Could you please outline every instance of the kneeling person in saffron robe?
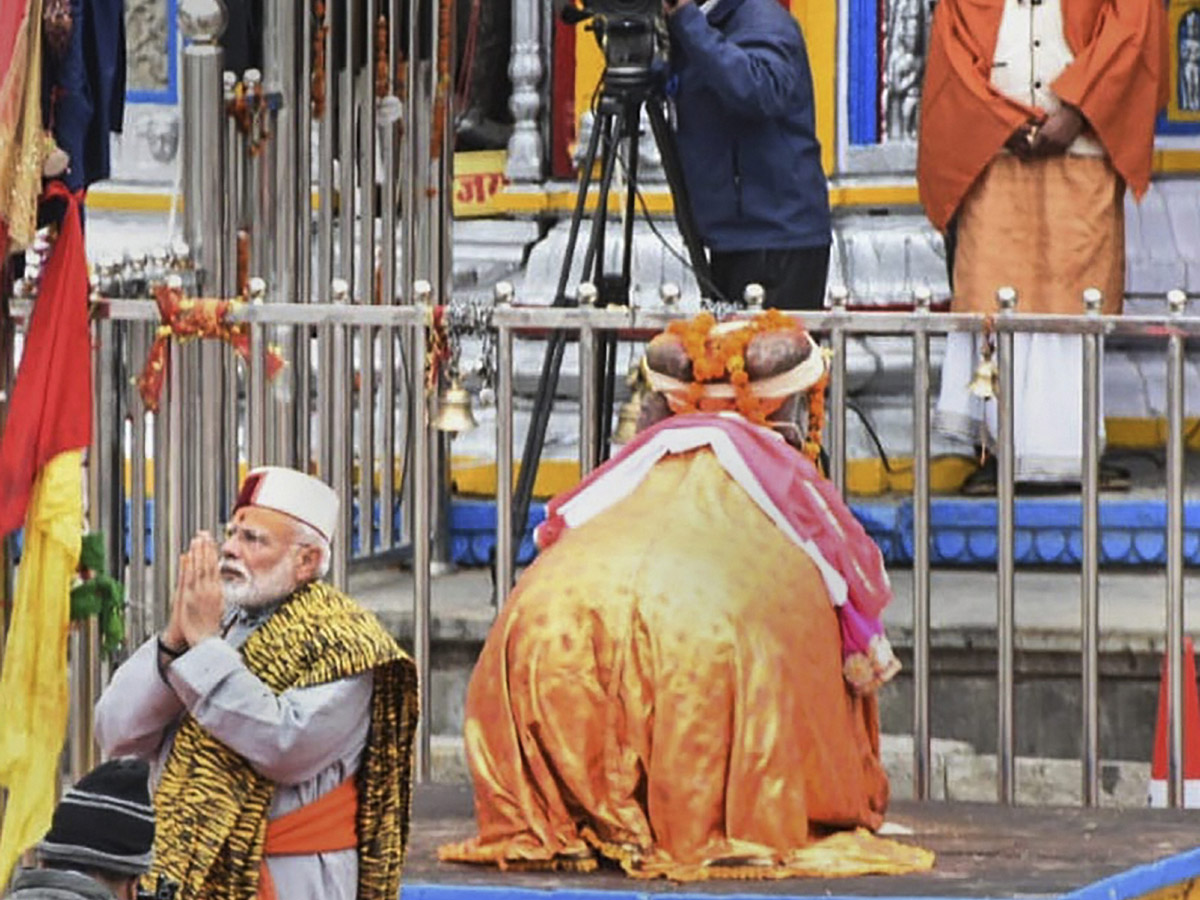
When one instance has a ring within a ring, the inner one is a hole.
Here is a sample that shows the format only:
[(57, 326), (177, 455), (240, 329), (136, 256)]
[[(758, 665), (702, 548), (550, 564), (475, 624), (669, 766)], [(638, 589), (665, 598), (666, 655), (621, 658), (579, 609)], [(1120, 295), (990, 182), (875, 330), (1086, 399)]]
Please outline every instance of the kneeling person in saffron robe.
[(418, 713), (415, 666), (373, 616), (320, 579), (328, 567), (330, 539), (337, 521), (338, 497), (325, 483), (292, 469), (265, 467), (248, 473), (221, 551), (205, 532), (196, 536), (182, 561), (168, 629), (140, 647), (118, 671), (96, 707), (96, 734), (105, 754), (137, 755), (156, 764), (158, 824), (152, 870), (182, 883), (182, 897), (394, 900), (398, 892), (408, 828), (412, 742)]
[[(652, 343), (648, 361), (672, 372), (650, 372), (658, 405), (678, 413), (653, 425), (572, 491), (553, 500), (537, 537), (541, 552), (513, 589), (486, 642), (467, 691), (465, 740), (474, 786), (478, 837), (440, 849), (442, 860), (489, 863), (505, 868), (594, 869), (603, 858), (617, 862), (632, 876), (686, 880), (914, 871), (932, 865), (931, 854), (870, 835), (883, 821), (889, 786), (879, 756), (876, 687), (897, 669), (877, 617), (891, 595), (879, 552), (829, 483), (767, 421), (791, 396), (823, 378), (825, 362), (808, 337), (771, 310), (740, 329), (716, 326), (708, 316)], [(802, 359), (778, 344), (803, 343)]]

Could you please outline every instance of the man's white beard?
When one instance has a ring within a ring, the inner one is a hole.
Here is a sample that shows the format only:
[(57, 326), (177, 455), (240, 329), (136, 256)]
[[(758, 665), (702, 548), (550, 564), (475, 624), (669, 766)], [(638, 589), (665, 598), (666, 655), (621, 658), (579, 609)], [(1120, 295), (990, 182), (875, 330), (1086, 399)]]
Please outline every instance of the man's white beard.
[(253, 576), (242, 564), (233, 560), (226, 560), (221, 565), (222, 573), (229, 571), (241, 576), (235, 580), (223, 580), (224, 598), (227, 604), (247, 609), (255, 609), (275, 604), (290, 595), (296, 586), (292, 570), (292, 558), (286, 554), (273, 568), (257, 576)]

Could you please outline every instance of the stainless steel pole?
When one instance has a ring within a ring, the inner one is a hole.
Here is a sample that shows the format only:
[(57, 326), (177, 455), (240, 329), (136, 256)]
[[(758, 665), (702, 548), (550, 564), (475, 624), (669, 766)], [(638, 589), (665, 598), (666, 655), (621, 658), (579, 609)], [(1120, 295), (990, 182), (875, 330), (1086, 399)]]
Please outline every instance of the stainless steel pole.
[(357, 110), (354, 72), (358, 55), (356, 42), (361, 26), (361, 17), (358, 13), (359, 3), (337, 4), (343, 25), (345, 67), (340, 75), (341, 81), (338, 107), (339, 129), (338, 157), (340, 170), (339, 234), (339, 255), (336, 271), (346, 283), (351, 303), (355, 293), (355, 244), (356, 182), (355, 121)]
[[(146, 507), (147, 450), (146, 411), (136, 386), (129, 389), (131, 425), (130, 436), (131, 509), (130, 514), (130, 551), (127, 577), (130, 611), (130, 646), (137, 646), (155, 629), (147, 601), (146, 533), (147, 526)], [(130, 357), (135, 360), (145, 359), (148, 351), (147, 327), (144, 323), (130, 322)]]
[[(111, 413), (115, 406), (111, 383), (113, 330), (111, 320), (92, 324), (93, 346), (92, 358), (85, 363), (92, 368), (93, 391), (92, 402), (93, 430), (87, 456), (87, 519), (89, 531), (98, 532), (105, 529), (113, 496), (110, 462), (113, 446), (113, 417)], [(76, 780), (90, 770), (94, 762), (93, 705), (98, 684), (92, 675), (98, 660), (98, 648), (92, 640), (95, 618), (73, 623), (71, 628), (70, 683), (75, 702), (69, 712), (72, 779)], [(119, 572), (119, 560), (110, 560), (110, 564)]]
[[(266, 367), (268, 326), (259, 322), (250, 322), (249, 326), (250, 346), (249, 372), (246, 404), (249, 439), (248, 456), (251, 469), (268, 463), (268, 445), (267, 421), (269, 414)], [(249, 300), (252, 304), (259, 305), (263, 304), (266, 288), (265, 282), (256, 276), (248, 281)]]
[[(333, 546), (332, 579), (334, 584), (344, 590), (348, 582), (348, 565), (352, 550), (352, 511), (353, 499), (351, 473), (352, 463), (352, 430), (349, 426), (351, 394), (350, 377), (349, 326), (339, 323), (330, 325), (332, 349), (332, 373), (327, 382), (332, 398), (332, 420), (326, 424), (332, 451), (332, 467), (328, 478), (340, 501), (338, 526)], [(350, 302), (349, 285), (342, 279), (335, 279), (332, 284), (333, 303), (345, 305)]]
[[(359, 303), (370, 304), (375, 303), (376, 141), (377, 108), (375, 78), (377, 11), (377, 0), (362, 0), (363, 64), (357, 73), (358, 123), (357, 163), (359, 184)], [(375, 337), (373, 328), (365, 325), (360, 331), (359, 425), (359, 459), (360, 553), (369, 556), (374, 552), (375, 391)]]
[[(225, 27), (225, 13), (222, 3), (202, 3), (197, 0), (182, 0), (179, 9), (179, 24), (184, 37), (189, 39), (183, 53), (182, 142), (181, 168), (184, 178), (184, 233), (196, 271), (199, 292), (218, 291), (222, 282), (221, 274), (225, 144), (223, 124), (224, 112), (223, 51), (218, 40)], [(204, 7), (209, 16), (193, 14), (193, 7)]]
[[(317, 276), (318, 295), (314, 299), (321, 303), (327, 301), (334, 274), (334, 260), (337, 238), (334, 227), (335, 187), (334, 165), (339, 105), (334, 64), (334, 24), (336, 16), (341, 15), (338, 4), (324, 3), (325, 19), (322, 35), (323, 76), (322, 87), (324, 101), (320, 108), (318, 173)], [(335, 428), (333, 421), (333, 395), (329, 388), (334, 364), (332, 328), (319, 329), (317, 374), (322, 388), (316, 392), (319, 449), (318, 472), (327, 481), (332, 477), (333, 465), (332, 441)]]
[(313, 12), (306, 3), (300, 16), (299, 42), (294, 106), (296, 123), (295, 135), (296, 197), (296, 242), (297, 262), (295, 274), (296, 283), (295, 302), (312, 302), (312, 245), (313, 205), (312, 150), (313, 129), (312, 114), (312, 52), (315, 29)]
[[(184, 515), (185, 471), (185, 435), (184, 424), (185, 398), (182, 393), (182, 366), (177, 352), (171, 362), (167, 379), (166, 444), (169, 449), (165, 483), (156, 483), (156, 506), (166, 499), (166, 525), (165, 540), (160, 541), (160, 534), (155, 535), (155, 553), (166, 555), (167, 589), (161, 601), (164, 610), (170, 610), (170, 592), (178, 582), (179, 559), (187, 540)], [(168, 288), (182, 289), (182, 282), (179, 276), (169, 276)], [(162, 449), (156, 445), (156, 453)]]
[[(388, 57), (385, 64), (387, 73), (386, 94), (378, 111), (381, 164), (380, 257), (380, 302), (389, 305), (396, 303), (397, 267), (397, 143), (401, 102), (395, 95), (395, 71), (401, 55), (400, 0), (386, 0), (388, 37), (386, 46)], [(381, 449), (379, 502), (381, 507), (379, 541), (385, 551), (393, 547), (395, 541), (393, 523), (395, 509), (396, 433), (397, 395), (395, 374), (397, 331), (388, 327), (380, 332), (380, 439)]]
[[(913, 481), (913, 690), (914, 754), (913, 763), (914, 797), (919, 800), (929, 800), (931, 787), (930, 714), (930, 422), (929, 408), (930, 386), (930, 349), (928, 332), (920, 328), (913, 333), (914, 400), (913, 439), (914, 474)], [(927, 286), (913, 292), (917, 316), (928, 316), (932, 297)]]
[[(447, 306), (451, 303), (453, 286), (451, 252), (452, 238), (453, 99), (452, 75), (443, 81), (443, 73), (454, 73), (454, 12), (444, 16), (442, 3), (432, 3), (433, 13), (429, 19), (432, 59), (427, 86), (431, 103), (425, 110), (429, 124), (429, 139), (425, 170), (426, 183), (424, 213), (426, 229), (423, 250), (423, 262), (432, 281), (438, 302)], [(454, 568), (450, 543), (451, 486), (450, 481), (450, 436), (441, 432), (433, 432), (431, 465), (436, 491), (432, 524), (434, 538), (432, 563), (436, 572), (443, 573)]]
[[(245, 138), (235, 117), (227, 113), (225, 117), (226, 183), (224, 210), (224, 259), (221, 295), (231, 299), (242, 289), (238, 281), (240, 232), (242, 226), (241, 215), (245, 205)], [(227, 517), (234, 504), (239, 483), (239, 454), (238, 433), (240, 401), (238, 357), (227, 351), (223, 356), (224, 406), (221, 430), (222, 452), (222, 479), (219, 489), (219, 512), (222, 517)], [(224, 74), (224, 98), (227, 108), (236, 100), (238, 85), (236, 74), (227, 70)]]
[[(847, 363), (846, 358), (846, 332), (842, 326), (836, 326), (831, 330), (830, 341), (833, 355), (830, 394), (830, 436), (833, 447), (830, 454), (831, 480), (841, 496), (846, 496), (846, 472), (847, 458), (846, 435), (846, 403), (847, 399), (846, 380)], [(831, 306), (835, 313), (845, 313), (849, 292), (843, 287), (836, 287), (830, 291)]]
[(76, 782), (91, 769), (91, 759), (87, 747), (88, 736), (85, 732), (85, 721), (88, 715), (88, 696), (90, 692), (87, 683), (87, 626), (86, 622), (71, 623), (68, 636), (69, 694), (69, 735), (68, 744), (70, 777), (72, 782)]
[(296, 302), (297, 232), (297, 203), (298, 183), (307, 184), (307, 173), (297, 171), (297, 110), (300, 94), (297, 88), (297, 43), (302, 27), (298, 14), (308, 8), (290, 0), (265, 0), (263, 7), (263, 88), (274, 109), (272, 137), (266, 149), (271, 158), (274, 181), (266, 193), (271, 203), (274, 229), (269, 236), (274, 248), (271, 269), (257, 269), (266, 275), (273, 296), (282, 302)]
[[(581, 477), (586, 477), (595, 467), (598, 456), (597, 414), (596, 409), (597, 362), (596, 357), (595, 330), (591, 324), (583, 324), (580, 329), (578, 342), (579, 364), (579, 460)], [(598, 295), (597, 287), (590, 283), (584, 283), (579, 286), (577, 300), (579, 307), (594, 308)]]
[[(998, 592), (997, 596), (998, 652), (997, 781), (998, 798), (1001, 803), (1013, 804), (1015, 796), (1014, 722), (1014, 627), (1015, 590), (1014, 571), (1014, 481), (1015, 477), (1014, 440), (1014, 334), (1002, 329), (998, 334), (999, 380), (998, 437), (997, 461), (998, 465), (997, 508), (998, 522)], [(1017, 299), (1015, 290), (1006, 286), (997, 292), (1001, 317), (1009, 316), (1015, 310)]]
[[(375, 398), (374, 383), (375, 373), (374, 328), (365, 324), (359, 330), (359, 437), (358, 441), (359, 481), (358, 485), (360, 553), (365, 556), (371, 556), (374, 550), (374, 495), (375, 443), (374, 434)], [(369, 303), (369, 294), (364, 301)]]
[[(1184, 467), (1185, 423), (1184, 339), (1177, 330), (1168, 332), (1167, 359), (1167, 410), (1168, 426), (1167, 449), (1167, 656), (1169, 697), (1168, 712), (1168, 806), (1178, 808), (1185, 803), (1183, 683), (1184, 585), (1184, 566), (1183, 543), (1185, 473)], [(1167, 295), (1168, 309), (1172, 317), (1182, 316), (1186, 312), (1187, 298), (1183, 291), (1172, 291)]]
[[(424, 366), (413, 364), (410, 371), (411, 389), (416, 405), (413, 475), (415, 495), (413, 553), (414, 603), (414, 658), (418, 669), (420, 716), (416, 745), (416, 781), (427, 784), (431, 779), (430, 677), (430, 606), (431, 593), (430, 574), (431, 564), (430, 531), (431, 479), (429, 452), (430, 421), (424, 386)], [(427, 310), (431, 302), (432, 288), (427, 281), (418, 281), (414, 286), (414, 303)], [(426, 341), (425, 317), (412, 330), (416, 346), (423, 347)]]
[[(315, 28), (313, 11), (306, 4), (300, 14), (299, 41), (295, 101), (296, 228), (295, 302), (312, 303), (313, 232), (312, 125), (312, 51)], [(313, 453), (313, 363), (314, 341), (312, 329), (303, 326), (295, 329), (295, 395), (294, 400), (296, 465), (305, 472), (312, 472), (315, 464)]]
[(154, 630), (158, 631), (167, 624), (176, 571), (172, 541), (176, 540), (170, 522), (170, 479), (174, 466), (171, 444), (171, 400), (167, 392), (164, 406), (160, 404), (159, 411), (153, 415), (152, 423), (153, 445), (153, 505), (152, 560), (153, 589), (151, 611)]
[[(272, 299), (278, 302), (298, 302), (298, 216), (308, 210), (307, 196), (302, 206), (298, 199), (302, 188), (307, 194), (308, 172), (297, 170), (301, 92), (298, 83), (297, 43), (303, 31), (302, 17), (307, 17), (307, 7), (292, 0), (266, 0), (263, 6), (263, 85), (274, 111), (272, 139), (267, 146), (274, 183), (269, 191), (272, 256), (270, 269), (258, 269), (266, 274)], [(284, 356), (292, 365), (279, 374), (277, 389), (268, 393), (269, 403), (262, 411), (272, 419), (272, 433), (268, 438), (267, 460), (287, 466), (295, 466), (298, 461), (298, 433), (297, 408), (301, 401), (306, 354), (298, 349), (295, 330), (285, 327), (276, 330), (266, 327), (263, 332), (278, 343)]]
[[(270, 236), (270, 223), (264, 209), (263, 193), (269, 190), (271, 183), (266, 165), (267, 155), (262, 149), (261, 142), (269, 139), (264, 137), (261, 117), (255, 112), (251, 119), (251, 127), (246, 139), (248, 149), (257, 146), (257, 152), (250, 155), (246, 164), (246, 203), (244, 223), (249, 229), (248, 272), (270, 272), (269, 264), (268, 243)], [(257, 69), (248, 69), (243, 76), (246, 101), (255, 111), (262, 97), (263, 87), (262, 72)]]
[(373, 303), (375, 290), (376, 144), (377, 101), (375, 88), (376, 56), (377, 0), (360, 0), (363, 18), (361, 23), (363, 55), (362, 68), (357, 71), (358, 117), (358, 137), (357, 152), (359, 187), (359, 244), (360, 282), (357, 294), (360, 303)]
[(223, 513), (221, 490), (225, 465), (225, 448), (223, 440), (223, 427), (226, 400), (225, 387), (226, 366), (224, 357), (225, 347), (212, 341), (206, 341), (200, 346), (201, 384), (196, 386), (201, 405), (200, 433), (197, 437), (201, 450), (199, 461), (200, 465), (199, 525), (213, 535), (217, 535)]
[[(334, 22), (341, 5), (327, 2), (324, 7), (326, 17), (321, 35), (323, 62), (323, 102), (320, 106), (318, 137), (319, 154), (318, 161), (317, 278), (318, 291), (323, 295), (333, 280), (336, 238), (334, 229), (335, 187), (334, 161), (339, 109), (339, 101), (334, 64)], [(328, 367), (321, 367), (322, 377), (327, 377)], [(323, 391), (318, 394), (318, 404), (327, 392)], [(323, 448), (322, 459), (326, 455)], [(321, 470), (327, 473), (327, 467)]]
[[(497, 335), (497, 410), (496, 417), (497, 439), (497, 485), (496, 602), (498, 607), (503, 604), (513, 583), (513, 488), (514, 386), (513, 333), (508, 325), (500, 324)], [(500, 310), (511, 306), (513, 292), (511, 284), (503, 282), (496, 286), (495, 309)]]
[[(396, 330), (389, 327), (380, 330), (380, 385), (379, 398), (380, 420), (380, 481), (378, 502), (380, 506), (379, 527), (379, 545), (385, 552), (394, 546), (393, 518), (395, 510), (395, 472), (396, 468), (395, 421), (398, 407), (395, 374), (396, 357), (395, 352)], [(385, 236), (384, 243), (388, 252), (394, 252), (394, 245), (388, 247), (388, 240)]]
[[(1100, 357), (1102, 336), (1098, 333), (1083, 335), (1082, 407), (1082, 567), (1081, 617), (1082, 635), (1081, 684), (1082, 708), (1082, 799), (1085, 806), (1097, 806), (1100, 800), (1099, 743), (1099, 686), (1098, 663), (1099, 629), (1099, 504), (1098, 500), (1100, 447)], [(1086, 314), (1094, 318), (1100, 314), (1102, 302), (1101, 291), (1087, 288), (1082, 296)]]
[[(419, 159), (420, 133), (418, 123), (422, 93), (420, 82), (422, 70), (421, 55), (421, 17), (425, 0), (405, 0), (407, 12), (406, 21), (407, 31), (401, 138), (401, 209), (403, 221), (402, 249), (399, 273), (400, 283), (407, 292), (421, 275), (418, 245), (418, 217), (420, 170)], [(411, 465), (406, 458), (405, 467), (406, 476), (402, 485), (401, 542), (415, 545), (413, 522), (415, 511), (415, 491)], [(402, 352), (410, 370), (423, 359), (424, 349), (413, 344), (412, 332), (404, 332), (401, 339)], [(411, 417), (404, 438), (405, 456), (411, 458), (416, 437), (415, 418)], [(405, 397), (407, 408), (414, 410), (422, 395)], [(412, 302), (411, 294), (405, 302)]]
[[(184, 235), (189, 245), (197, 278), (195, 288), (199, 294), (220, 292), (223, 282), (225, 180), (224, 83), (224, 55), (218, 40), (226, 24), (222, 4), (202, 4), (193, 0), (180, 3), (180, 28), (190, 41), (185, 47), (183, 66), (183, 149), (181, 165), (184, 176)], [(172, 398), (172, 408), (182, 403), (180, 426), (184, 444), (176, 445), (186, 461), (179, 474), (184, 481), (179, 497), (183, 504), (180, 540), (199, 525), (214, 530), (219, 516), (219, 489), (222, 467), (221, 435), (223, 367), (219, 348), (210, 344), (200, 347), (176, 347), (172, 368), (180, 393)]]

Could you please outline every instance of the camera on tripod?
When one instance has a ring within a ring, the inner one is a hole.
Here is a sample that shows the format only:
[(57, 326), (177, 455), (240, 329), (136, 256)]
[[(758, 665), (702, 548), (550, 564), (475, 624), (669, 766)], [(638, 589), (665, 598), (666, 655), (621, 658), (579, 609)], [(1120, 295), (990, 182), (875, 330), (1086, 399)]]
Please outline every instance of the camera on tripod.
[(649, 74), (660, 45), (660, 36), (665, 33), (665, 20), (661, 0), (583, 0), (582, 15), (593, 20), (593, 28), (604, 52), (606, 67), (606, 77), (645, 77)]

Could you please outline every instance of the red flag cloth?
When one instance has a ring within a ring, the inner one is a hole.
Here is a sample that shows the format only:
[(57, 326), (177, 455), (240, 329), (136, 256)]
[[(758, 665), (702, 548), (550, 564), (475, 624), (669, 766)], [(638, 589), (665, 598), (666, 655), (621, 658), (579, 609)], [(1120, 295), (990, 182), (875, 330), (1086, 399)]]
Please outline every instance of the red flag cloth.
[(91, 439), (91, 349), (88, 309), (89, 284), (79, 204), (81, 199), (59, 182), (51, 182), (43, 197), (65, 199), (66, 209), (58, 236), (48, 260), (26, 334), (20, 366), (13, 386), (5, 428), (0, 443), (0, 538), (21, 526), (36, 475), (49, 460), (63, 451), (88, 447)]
[[(1184, 777), (1184, 808), (1200, 808), (1200, 690), (1197, 686), (1195, 650), (1192, 638), (1185, 636), (1182, 658), (1183, 690), (1184, 758), (1180, 761)], [(1170, 738), (1167, 717), (1169, 702), (1169, 668), (1165, 650), (1161, 671), (1154, 749), (1153, 747), (1150, 789), (1150, 806), (1162, 807), (1167, 806), (1168, 751)]]

